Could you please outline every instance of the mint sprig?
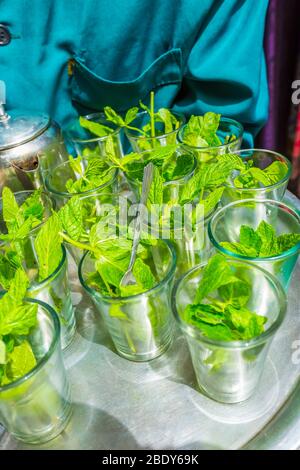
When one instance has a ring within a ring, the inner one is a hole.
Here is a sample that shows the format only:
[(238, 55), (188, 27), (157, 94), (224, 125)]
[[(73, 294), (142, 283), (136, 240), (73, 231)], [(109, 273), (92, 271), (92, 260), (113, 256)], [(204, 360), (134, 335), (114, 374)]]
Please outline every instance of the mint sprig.
[(9, 290), (0, 299), (0, 385), (6, 385), (20, 378), (30, 371), (36, 364), (36, 360), (33, 352), (27, 337), (32, 329), (36, 326), (38, 305), (34, 303), (24, 303), (23, 299), (26, 293), (29, 281), (25, 273), (22, 269), (18, 269), (10, 284)]
[(183, 315), (185, 321), (198, 328), (204, 336), (214, 340), (224, 341), (247, 340), (260, 335), (264, 330), (264, 324), (268, 321), (266, 317), (259, 315), (247, 308), (247, 304), (249, 300), (251, 292), (251, 287), (249, 283), (237, 277), (229, 263), (222, 255), (215, 255), (210, 260), (204, 270), (202, 278), (197, 290), (194, 303), (187, 305)]
[(274, 227), (262, 219), (256, 230), (249, 226), (241, 224), (239, 237), (239, 241), (235, 242), (222, 242), (219, 244), (228, 251), (247, 257), (259, 258), (277, 256), (292, 248), (300, 242), (300, 233), (288, 233), (277, 236)]

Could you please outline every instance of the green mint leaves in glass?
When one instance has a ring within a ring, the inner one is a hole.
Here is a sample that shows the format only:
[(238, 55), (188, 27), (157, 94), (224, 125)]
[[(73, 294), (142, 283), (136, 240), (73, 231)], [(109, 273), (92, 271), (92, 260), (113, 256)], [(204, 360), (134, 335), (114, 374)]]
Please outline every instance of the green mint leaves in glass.
[(170, 305), (170, 297), (176, 265), (176, 257), (173, 247), (160, 239), (152, 244), (140, 243), (138, 254), (133, 270), (137, 285), (120, 287), (120, 282), (128, 267), (130, 257), (132, 242), (118, 238), (114, 241), (103, 241), (102, 246), (108, 243), (112, 246), (106, 253), (99, 256), (94, 252), (85, 254), (79, 266), (79, 274), (80, 282), (92, 298), (96, 306), (103, 317), (116, 349), (121, 356), (134, 361), (147, 361), (161, 355), (171, 343), (173, 335), (173, 320)]
[(68, 280), (66, 251), (62, 244), (62, 238), (60, 234), (61, 226), (60, 221), (56, 213), (50, 214), (51, 202), (47, 196), (39, 191), (29, 192), (21, 192), (14, 195), (8, 188), (4, 188), (1, 203), (1, 221), (2, 229), (0, 251), (0, 282), (3, 289), (8, 289), (17, 269), (23, 268), (31, 281), (28, 290), (28, 296), (45, 301), (54, 307), (60, 319), (62, 327), (62, 346), (66, 347), (73, 338), (75, 331), (75, 321)]
[(191, 116), (188, 122), (180, 130), (178, 134), (178, 141), (192, 151), (197, 158), (200, 164), (213, 161), (219, 155), (228, 153), (232, 153), (239, 149), (241, 145), (243, 133), (243, 128), (241, 124), (234, 120), (229, 118), (223, 117), (219, 114), (211, 112), (207, 112), (202, 116)]
[(236, 201), (218, 210), (213, 216), (209, 224), (209, 235), (211, 242), (217, 251), (230, 258), (244, 260), (261, 267), (277, 277), (286, 290), (287, 289), (300, 251), (300, 216), (293, 210), (281, 202), (270, 200), (260, 200), (249, 199), (240, 201)]
[(95, 157), (84, 158), (78, 157), (76, 158), (70, 157), (68, 161), (55, 167), (52, 172), (47, 175), (45, 182), (46, 188), (55, 201), (58, 208), (65, 204), (73, 195), (78, 195), (82, 197), (103, 192), (113, 192), (117, 185), (117, 170), (109, 165), (106, 160)]
[(176, 258), (173, 248), (163, 241), (152, 239), (148, 236), (143, 237), (138, 246), (137, 257), (134, 264), (133, 273), (137, 283), (123, 288), (121, 281), (129, 265), (132, 248), (132, 238), (133, 232), (131, 224), (121, 224), (119, 218), (117, 223), (111, 218), (112, 211), (97, 217), (97, 221), (90, 229), (85, 240), (76, 238), (79, 232), (75, 230), (72, 239), (70, 229), (68, 235), (65, 231), (61, 232), (63, 239), (76, 248), (87, 252), (80, 263), (79, 270), (80, 281), (95, 302), (97, 307), (103, 316), (118, 352), (123, 356), (131, 360), (142, 361), (151, 359), (161, 354), (170, 344), (172, 337), (172, 317), (169, 304), (170, 292), (176, 265)]
[(291, 164), (288, 159), (278, 153), (268, 150), (250, 149), (246, 150), (242, 150), (233, 154), (224, 155), (223, 158), (231, 161), (234, 168), (225, 185), (225, 189), (222, 198), (222, 204), (225, 205), (236, 200), (247, 199), (267, 199), (282, 200), (286, 190), (291, 172)]
[(194, 268), (183, 276), (178, 282), (173, 291), (172, 304), (175, 316), (187, 340), (198, 384), (202, 392), (217, 401), (228, 403), (236, 403), (247, 399), (254, 393), (264, 368), (270, 344), (285, 315), (287, 302), (285, 293), (278, 280), (267, 272), (258, 267), (242, 261), (227, 260), (221, 255), (215, 255), (209, 261)]
[(0, 421), (14, 437), (28, 443), (39, 444), (54, 438), (64, 429), (71, 415), (70, 390), (67, 380), (61, 354), (60, 341), (60, 325), (56, 314), (52, 308), (46, 304), (36, 300), (24, 299), (28, 288), (29, 281), (23, 269), (19, 268), (11, 282), (8, 292), (4, 293), (0, 299)]

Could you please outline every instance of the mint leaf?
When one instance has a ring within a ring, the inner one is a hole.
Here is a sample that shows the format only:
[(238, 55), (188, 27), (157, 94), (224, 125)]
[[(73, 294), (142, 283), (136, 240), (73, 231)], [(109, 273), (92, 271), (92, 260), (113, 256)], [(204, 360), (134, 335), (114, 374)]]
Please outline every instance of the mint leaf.
[(201, 282), (198, 287), (196, 296), (195, 303), (200, 303), (208, 294), (213, 292), (223, 285), (225, 285), (238, 280), (232, 271), (230, 266), (226, 260), (222, 255), (217, 254), (212, 257), (209, 261), (204, 270)]
[(155, 119), (156, 121), (160, 121), (164, 123), (164, 131), (166, 134), (171, 132), (179, 127), (179, 123), (176, 118), (171, 112), (168, 108), (162, 108), (158, 110), (158, 111), (155, 115)]
[(137, 258), (134, 265), (133, 269), (133, 273), (138, 284), (142, 289), (142, 291), (146, 291), (152, 289), (156, 283), (156, 280), (149, 266), (143, 262), (141, 258)]
[(194, 159), (193, 155), (186, 153), (188, 154), (182, 154), (172, 159), (167, 160), (163, 165), (162, 170), (162, 175), (165, 181), (172, 181), (183, 177), (189, 174), (192, 170), (194, 166)]
[(299, 243), (300, 243), (300, 234), (298, 233), (290, 233), (286, 234), (278, 235), (277, 240), (278, 250), (278, 254), (282, 253), (292, 248)]
[(62, 227), (59, 217), (55, 212), (45, 223), (41, 228), (34, 242), (34, 246), (36, 251), (39, 267), (39, 280), (42, 281), (52, 274), (58, 266), (62, 258), (62, 238), (60, 234)]
[(153, 204), (157, 204), (161, 205), (163, 202), (163, 180), (157, 167), (154, 167), (153, 172), (153, 177), (148, 196), (148, 200), (147, 203), (151, 205)]
[(21, 378), (29, 372), (35, 367), (37, 363), (31, 347), (28, 341), (24, 340), (20, 345), (14, 347), (12, 352), (9, 356), (9, 363), (7, 367), (6, 373), (9, 380), (11, 382), (15, 381)]
[(0, 283), (2, 287), (6, 290), (8, 290), (12, 280), (15, 277), (16, 271), (21, 266), (20, 259), (17, 253), (11, 249), (6, 252), (0, 254)]
[(199, 321), (213, 325), (222, 324), (224, 320), (224, 316), (223, 312), (212, 305), (204, 304), (192, 304), (187, 306), (184, 312), (184, 317), (187, 322), (195, 324), (199, 323)]
[(93, 134), (99, 137), (104, 137), (111, 134), (111, 133), (115, 131), (111, 128), (105, 125), (100, 123), (94, 122), (81, 116), (79, 119), (80, 126), (86, 129)]
[(8, 187), (4, 187), (2, 194), (2, 205), (3, 219), (6, 224), (8, 232), (9, 233), (13, 231), (17, 228), (24, 222), (24, 218), (20, 212), (18, 204), (12, 191)]
[(261, 245), (259, 255), (261, 257), (265, 257), (274, 256), (278, 253), (278, 249), (276, 233), (274, 228), (269, 224), (263, 220), (260, 223), (255, 233), (260, 237), (261, 241)]
[(217, 133), (219, 126), (221, 115), (210, 112), (208, 112), (202, 116), (191, 116), (185, 128), (183, 142), (194, 147), (213, 147), (221, 145), (222, 143), (220, 139), (217, 135)]
[(44, 211), (44, 207), (43, 202), (41, 196), (41, 189), (38, 189), (33, 192), (23, 203), (20, 207), (20, 211), (23, 212), (25, 220), (30, 217), (31, 217), (38, 223), (43, 220)]
[(78, 196), (74, 196), (59, 210), (58, 215), (62, 225), (63, 230), (74, 240), (79, 240), (84, 232), (83, 215), (83, 203), (82, 199)]
[(126, 123), (121, 116), (118, 115), (111, 107), (107, 106), (105, 107), (104, 108), (104, 112), (107, 120), (112, 122), (118, 126), (119, 127), (123, 127), (127, 124)]
[(235, 282), (229, 283), (220, 287), (218, 292), (225, 302), (230, 304), (237, 308), (240, 308), (246, 305), (250, 297), (251, 293), (251, 289), (249, 284), (244, 281), (240, 280)]
[(228, 320), (232, 325), (241, 335), (243, 339), (250, 339), (261, 334), (264, 330), (264, 325), (268, 319), (266, 317), (257, 315), (244, 307), (238, 309), (230, 305), (225, 310)]
[(131, 123), (135, 118), (136, 120), (137, 115), (139, 111), (139, 108), (137, 107), (133, 107), (128, 110), (125, 116), (125, 122), (127, 125)]
[(288, 169), (288, 168), (285, 162), (279, 161), (274, 161), (272, 164), (267, 167), (264, 171), (267, 176), (269, 180), (269, 185), (275, 184), (285, 177), (287, 175)]
[(252, 256), (258, 256), (259, 253), (261, 248), (262, 242), (262, 241), (259, 235), (254, 229), (250, 227), (245, 225), (241, 225), (240, 230), (240, 243), (246, 247), (255, 250), (256, 254)]
[(233, 171), (234, 170), (239, 170), (244, 171), (246, 167), (246, 166), (242, 159), (239, 155), (235, 154), (231, 154), (225, 153), (227, 154), (222, 154), (217, 156), (218, 161), (221, 163), (229, 163)]
[(256, 249), (248, 246), (245, 246), (238, 242), (221, 242), (220, 245), (228, 251), (234, 253), (244, 256), (249, 257), (256, 257), (257, 253)]
[(2, 311), (0, 315), (0, 335), (2, 336), (10, 334), (15, 335), (27, 335), (32, 327), (36, 324), (37, 304), (30, 304), (14, 306), (13, 302), (11, 300), (10, 304), (6, 303), (6, 308), (9, 304), (10, 308), (4, 312)]
[(223, 187), (216, 189), (209, 193), (207, 197), (206, 198), (202, 200), (202, 202), (204, 206), (204, 216), (207, 216), (218, 204), (219, 203), (223, 193), (224, 189)]

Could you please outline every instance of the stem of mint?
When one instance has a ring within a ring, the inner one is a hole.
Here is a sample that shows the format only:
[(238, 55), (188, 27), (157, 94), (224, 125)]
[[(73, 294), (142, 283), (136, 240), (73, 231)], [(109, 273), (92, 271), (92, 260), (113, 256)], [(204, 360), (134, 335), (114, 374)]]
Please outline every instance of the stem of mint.
[(150, 93), (150, 114), (151, 132), (151, 137), (154, 138), (155, 136), (155, 118), (154, 113), (155, 115), (154, 106), (154, 93), (152, 90)]

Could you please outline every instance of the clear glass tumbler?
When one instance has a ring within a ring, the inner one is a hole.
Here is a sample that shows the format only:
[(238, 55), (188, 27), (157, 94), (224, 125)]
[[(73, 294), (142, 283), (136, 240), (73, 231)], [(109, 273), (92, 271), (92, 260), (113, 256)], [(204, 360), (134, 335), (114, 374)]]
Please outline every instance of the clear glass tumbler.
[[(71, 163), (68, 161), (59, 165), (46, 175), (45, 182), (45, 186), (51, 197), (55, 202), (58, 209), (68, 202), (71, 197), (75, 195), (82, 197), (90, 195), (97, 195), (102, 193), (113, 192), (117, 189), (117, 177), (118, 171), (112, 168), (106, 182), (93, 189), (87, 191), (76, 193), (71, 193), (66, 190), (66, 182), (69, 180), (76, 181), (82, 176), (74, 170)], [(83, 159), (81, 163), (83, 170), (87, 164), (87, 160)]]
[(159, 240), (156, 245), (149, 247), (149, 254), (152, 258), (153, 269), (159, 281), (153, 288), (143, 293), (127, 297), (110, 297), (104, 296), (89, 284), (89, 275), (95, 271), (94, 262), (89, 253), (85, 254), (79, 265), (79, 278), (81, 283), (90, 296), (103, 318), (110, 335), (118, 353), (125, 358), (134, 361), (148, 361), (162, 354), (170, 345), (173, 335), (173, 320), (170, 303), (170, 297), (176, 266), (176, 255), (173, 247), (167, 242)]
[(283, 199), (291, 173), (292, 169), (290, 161), (282, 155), (274, 151), (257, 149), (248, 149), (233, 152), (238, 155), (243, 159), (245, 163), (250, 160), (253, 160), (253, 166), (262, 170), (268, 167), (274, 162), (280, 162), (286, 165), (286, 173), (277, 183), (267, 186), (260, 185), (260, 187), (254, 188), (237, 188), (234, 184), (234, 178), (240, 174), (238, 170), (233, 171), (229, 180), (225, 185), (225, 186), (221, 201), (222, 205), (226, 205), (236, 200), (253, 199), (273, 199), (279, 201)]
[(29, 342), (37, 361), (36, 366), (23, 377), (9, 384), (0, 387), (0, 421), (9, 432), (16, 438), (28, 444), (41, 444), (54, 438), (62, 432), (68, 423), (72, 411), (70, 387), (67, 378), (63, 362), (60, 344), (60, 325), (56, 314), (50, 306), (37, 300), (28, 299), (28, 303), (38, 303), (38, 324), (32, 331), (29, 337)]
[(230, 251), (221, 245), (222, 242), (238, 242), (241, 226), (246, 225), (256, 229), (262, 220), (272, 225), (276, 232), (277, 236), (286, 233), (300, 233), (300, 216), (292, 209), (283, 203), (272, 200), (257, 200), (253, 199), (249, 200), (236, 201), (218, 210), (213, 216), (209, 224), (208, 231), (211, 242), (215, 249), (223, 254), (227, 257), (238, 260), (244, 260), (261, 267), (278, 278), (282, 285), (287, 290), (300, 250), (300, 242), (288, 250), (276, 256), (258, 258), (254, 258), (234, 253)]
[[(253, 287), (247, 306), (250, 310), (264, 316), (268, 319), (265, 325), (265, 331), (259, 336), (246, 341), (219, 341), (210, 339), (202, 334), (200, 329), (186, 322), (184, 318), (184, 311), (187, 306), (194, 303), (197, 288), (202, 278), (205, 264), (196, 267), (184, 275), (173, 289), (172, 298), (172, 306), (175, 317), (181, 328), (187, 340), (197, 381), (201, 391), (216, 401), (226, 403), (236, 403), (246, 400), (252, 395), (256, 388), (265, 365), (267, 354), (273, 338), (285, 316), (287, 303), (286, 296), (278, 280), (262, 269), (249, 263), (235, 260), (230, 263), (233, 269), (235, 276), (248, 282)], [(213, 296), (218, 299), (218, 292)]]
[[(184, 115), (171, 111), (173, 115), (174, 115), (178, 122), (178, 127), (172, 131), (166, 133), (163, 123), (155, 122), (156, 136), (154, 137), (146, 137), (142, 135), (142, 133), (137, 130), (133, 129), (125, 129), (125, 133), (129, 141), (134, 152), (141, 152), (146, 150), (150, 150), (156, 147), (160, 146), (164, 146), (176, 143), (178, 133), (180, 129), (184, 124), (186, 120)], [(150, 121), (149, 114), (145, 111), (138, 114), (136, 118), (130, 125), (131, 127), (142, 130), (144, 126), (149, 126)]]
[[(224, 117), (221, 117), (219, 127), (217, 134), (222, 143), (221, 145), (214, 147), (196, 147), (192, 146), (185, 142), (184, 134), (186, 130), (187, 124), (181, 127), (179, 131), (177, 136), (178, 142), (194, 153), (199, 163), (213, 162), (218, 155), (229, 153), (234, 153), (240, 149), (242, 141), (243, 135), (244, 130), (242, 125), (238, 122), (232, 119)], [(231, 137), (229, 136), (234, 136), (230, 142), (226, 143), (226, 138)]]

